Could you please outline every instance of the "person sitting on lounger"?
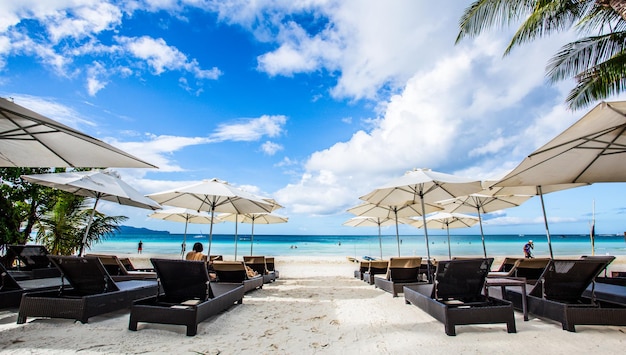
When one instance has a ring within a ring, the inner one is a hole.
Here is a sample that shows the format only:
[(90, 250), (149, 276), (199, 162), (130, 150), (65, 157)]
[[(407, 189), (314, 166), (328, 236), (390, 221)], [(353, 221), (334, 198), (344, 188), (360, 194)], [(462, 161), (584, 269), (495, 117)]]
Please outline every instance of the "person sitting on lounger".
[(203, 246), (200, 242), (196, 242), (193, 246), (192, 251), (191, 251), (187, 253), (185, 258), (186, 260), (197, 261), (206, 261), (207, 257), (202, 253), (203, 251)]

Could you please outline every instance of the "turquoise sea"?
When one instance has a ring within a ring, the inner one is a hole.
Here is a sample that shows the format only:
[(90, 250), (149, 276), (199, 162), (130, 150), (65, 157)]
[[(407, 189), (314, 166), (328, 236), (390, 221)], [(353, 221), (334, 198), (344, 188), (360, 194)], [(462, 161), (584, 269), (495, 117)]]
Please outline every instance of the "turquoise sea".
[[(347, 256), (359, 258), (365, 256), (380, 257), (379, 239), (377, 235), (254, 235), (254, 242), (252, 246), (252, 254), (271, 256)], [(89, 252), (103, 252), (121, 254), (136, 254), (138, 241), (143, 241), (143, 254), (163, 254), (180, 255), (183, 234), (134, 233), (132, 234), (117, 234), (94, 246)], [(522, 247), (530, 239), (534, 241), (534, 253), (536, 257), (550, 256), (546, 235), (485, 235), (487, 256), (523, 256)], [(552, 235), (552, 247), (555, 257), (564, 256), (591, 255), (590, 235)], [(452, 235), (450, 245), (452, 256), (482, 256), (483, 250), (480, 235)], [(623, 235), (597, 235), (595, 242), (595, 255), (626, 255), (626, 241)], [(424, 234), (401, 235), (400, 256), (427, 256)], [(235, 255), (235, 235), (213, 234), (210, 254)], [(429, 244), (431, 257), (443, 258), (448, 256), (447, 235), (429, 235)], [(382, 235), (382, 253), (384, 258), (398, 255), (398, 245), (395, 235)], [(237, 256), (250, 255), (251, 251), (251, 235), (238, 235)], [(209, 235), (187, 235), (187, 252), (195, 242), (203, 243), (205, 253), (207, 252)]]

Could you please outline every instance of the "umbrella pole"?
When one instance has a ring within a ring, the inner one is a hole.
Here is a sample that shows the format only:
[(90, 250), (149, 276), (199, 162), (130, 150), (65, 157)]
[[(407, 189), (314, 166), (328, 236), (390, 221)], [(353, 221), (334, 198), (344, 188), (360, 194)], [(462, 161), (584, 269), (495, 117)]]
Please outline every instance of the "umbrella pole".
[(252, 256), (252, 247), (254, 244), (254, 217), (252, 217), (252, 234), (250, 236), (250, 256)]
[(181, 259), (185, 259), (186, 241), (187, 230), (189, 217), (187, 215), (185, 222), (185, 228), (184, 232), (183, 245), (181, 248)]
[(235, 244), (234, 259), (236, 262), (237, 258), (237, 252), (238, 234), (238, 224), (237, 226), (238, 220), (238, 215), (235, 215)]
[(379, 238), (380, 256), (381, 260), (383, 259), (382, 242), (381, 231), (381, 227), (380, 218), (378, 218), (378, 230)]
[(446, 226), (447, 232), (448, 246), (449, 254), (449, 258), (452, 259), (451, 254), (450, 237), (449, 227), (449, 223), (447, 221)]
[(395, 220), (396, 224), (396, 235), (397, 241), (398, 255), (400, 258), (400, 246), (399, 233), (398, 222), (397, 209), (398, 208), (394, 207)]
[(210, 227), (209, 244), (208, 249), (207, 260), (210, 260), (211, 250), (212, 240), (212, 236), (214, 217), (214, 205), (212, 205), (211, 210), (211, 220)]
[(547, 218), (541, 186), (539, 186), (541, 185), (537, 186), (537, 192), (540, 197), (545, 226), (547, 239), (549, 248), (550, 258), (554, 259), (553, 255), (553, 251), (552, 247), (551, 240)]
[(86, 244), (89, 231), (92, 224), (95, 213), (96, 208), (100, 198), (100, 195), (98, 194), (95, 201), (92, 211), (89, 218), (88, 223), (85, 229), (85, 231), (80, 247), (79, 252), (79, 256), (83, 256), (84, 248)]
[(486, 250), (485, 239), (483, 230), (482, 219), (480, 211), (480, 206), (477, 207), (479, 221), (481, 234), (481, 238), (483, 249), (485, 259), (486, 257), (487, 259), (487, 254)]
[(422, 214), (424, 229), (424, 233), (426, 245), (427, 253), (427, 274), (428, 272), (427, 278), (429, 283), (432, 283), (431, 266), (430, 257), (429, 242), (425, 212), (425, 206), (423, 194), (424, 193), (420, 192), (420, 197), (422, 210)]

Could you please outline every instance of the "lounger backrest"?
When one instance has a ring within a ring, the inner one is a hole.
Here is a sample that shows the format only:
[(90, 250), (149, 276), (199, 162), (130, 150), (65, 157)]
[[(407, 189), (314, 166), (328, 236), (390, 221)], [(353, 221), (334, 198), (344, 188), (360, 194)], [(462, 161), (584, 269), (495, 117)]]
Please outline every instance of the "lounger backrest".
[(518, 258), (506, 257), (503, 261), (499, 268), (495, 271), (500, 272), (508, 272), (512, 270), (515, 266), (517, 264), (518, 260), (523, 260), (523, 258)]
[(572, 259), (566, 260), (560, 259), (558, 260), (552, 260), (545, 269), (540, 280), (531, 291), (530, 294), (536, 297), (542, 297), (550, 300), (568, 303), (577, 303), (585, 290), (595, 278), (607, 267), (610, 262), (608, 259)]
[(215, 261), (213, 264), (213, 268), (217, 276), (217, 279), (221, 282), (229, 282), (240, 283), (247, 279), (247, 274), (245, 266), (243, 262), (239, 261)]
[(436, 299), (454, 299), (466, 301), (477, 300), (481, 298), (486, 278), (490, 270), (494, 258), (463, 259), (439, 261), (436, 270), (432, 297)]
[(73, 293), (83, 295), (88, 295), (99, 294), (109, 292), (118, 291), (119, 289), (97, 257), (56, 256), (49, 256), (50, 260), (61, 272), (63, 277), (68, 280), (73, 289)]
[(362, 274), (363, 273), (369, 270), (369, 267), (371, 262), (366, 260), (362, 260), (361, 262), (360, 260), (359, 270)]
[(513, 271), (513, 276), (518, 277), (523, 277), (529, 280), (538, 280), (541, 276), (544, 270), (549, 263), (551, 258), (523, 258), (519, 259)]
[(265, 257), (266, 264), (267, 270), (271, 272), (275, 271), (275, 258), (273, 257)]
[(370, 261), (369, 263), (369, 267), (367, 271), (372, 275), (378, 275), (385, 274), (388, 270), (389, 265), (389, 261), (387, 260), (378, 260), (374, 261)]
[(245, 265), (249, 267), (261, 275), (264, 275), (268, 273), (265, 258), (264, 256), (244, 256), (244, 261)]
[(18, 290), (22, 289), (19, 285), (2, 264), (0, 264), (0, 292), (8, 291), (13, 290)]
[(389, 259), (388, 271), (386, 276), (388, 280), (399, 283), (406, 282), (416, 282), (418, 279), (419, 271), (421, 264), (422, 257), (393, 257)]
[(210, 261), (223, 261), (223, 256), (221, 255), (211, 255), (209, 258)]
[(50, 261), (47, 257), (49, 253), (45, 247), (41, 245), (8, 245), (6, 256), (7, 263), (17, 259), (25, 265), (21, 266), (21, 270), (28, 271), (35, 269), (52, 267)]
[(178, 300), (196, 299), (205, 300), (213, 297), (210, 290), (209, 283), (209, 277), (205, 262), (201, 261), (178, 260), (172, 259), (159, 259), (151, 258), (150, 260), (156, 270), (159, 282), (163, 289), (167, 299)]
[(112, 255), (94, 254), (88, 254), (85, 256), (90, 256), (97, 257), (103, 265), (109, 274), (113, 276), (126, 275), (128, 274), (128, 272), (117, 256)]

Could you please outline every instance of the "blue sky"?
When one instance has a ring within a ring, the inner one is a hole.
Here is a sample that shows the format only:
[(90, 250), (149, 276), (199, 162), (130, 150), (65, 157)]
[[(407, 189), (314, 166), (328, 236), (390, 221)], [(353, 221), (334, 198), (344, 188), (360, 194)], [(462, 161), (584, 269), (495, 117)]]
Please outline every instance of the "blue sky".
[[(563, 102), (573, 82), (547, 84), (543, 71), (550, 56), (575, 36), (568, 32), (521, 46), (506, 57), (502, 55), (514, 28), (489, 32), (455, 45), (459, 17), (471, 1), (432, 2), (418, 1), (362, 1), (323, 0), (295, 1), (124, 0), (25, 0), (0, 2), (0, 96), (13, 98), (15, 102), (99, 138), (158, 166), (160, 169), (117, 169), (125, 181), (146, 195), (216, 177), (256, 194), (272, 197), (285, 207), (275, 213), (289, 217), (289, 224), (255, 226), (255, 234), (377, 234), (376, 229), (341, 226), (351, 216), (345, 210), (360, 203), (358, 197), (414, 168), (423, 168), (480, 179), (501, 177), (528, 155), (585, 114), (585, 109), (571, 113)], [(626, 232), (622, 200), (626, 184), (600, 184), (548, 194), (545, 199), (551, 234), (588, 233), (594, 200), (597, 233)], [(521, 206), (485, 215), (485, 233), (544, 234), (540, 201), (536, 196)], [(183, 233), (181, 224), (147, 218), (148, 211), (103, 202), (98, 208), (105, 213), (128, 216), (127, 225)], [(232, 223), (217, 224), (213, 233), (234, 233)], [(189, 225), (190, 233), (208, 232), (207, 225)], [(401, 234), (422, 234), (421, 230), (402, 225)], [(479, 233), (479, 226), (451, 233)], [(383, 233), (394, 234), (389, 226)]]

